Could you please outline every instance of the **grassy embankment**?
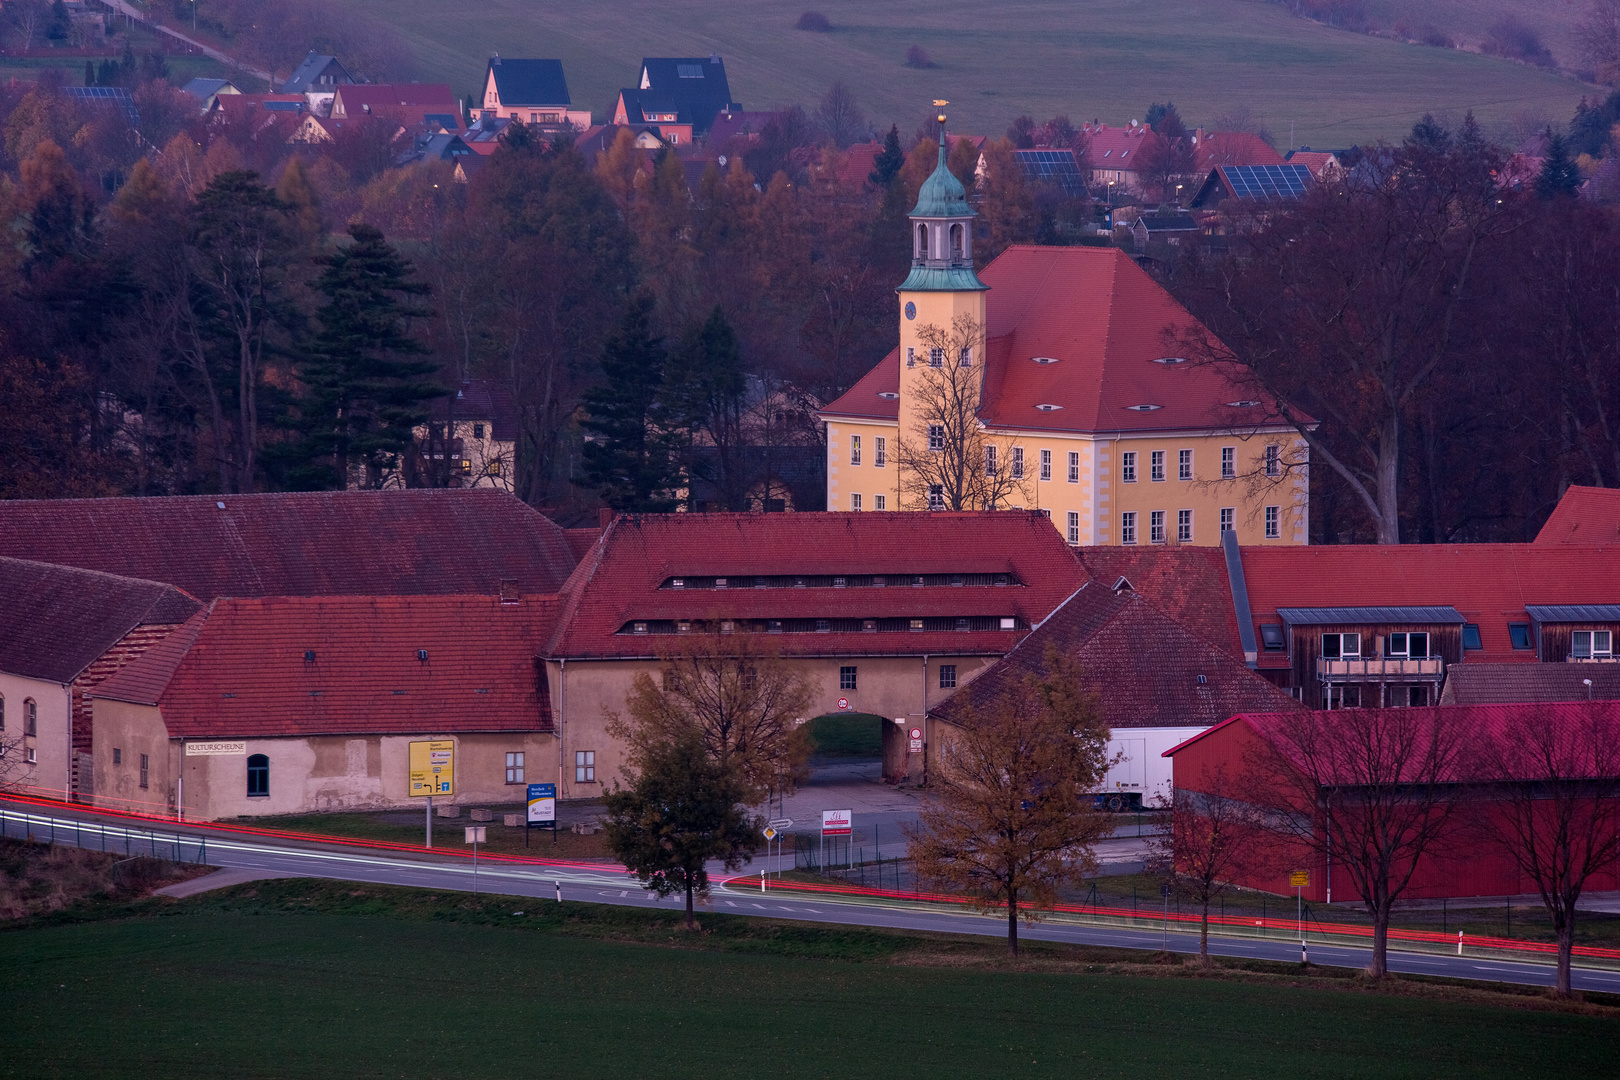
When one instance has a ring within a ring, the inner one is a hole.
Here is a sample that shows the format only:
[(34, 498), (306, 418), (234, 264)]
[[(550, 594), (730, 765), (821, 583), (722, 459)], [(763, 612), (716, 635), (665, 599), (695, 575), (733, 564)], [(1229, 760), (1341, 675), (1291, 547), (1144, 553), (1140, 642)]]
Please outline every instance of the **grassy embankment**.
[(8, 973), (7, 1074), (14, 1076), (569, 1076), (925, 1076), (992, 1073), (1025, 1077), (1179, 1073), (1236, 1076), (1462, 1077), (1512, 1075), (1613, 1076), (1620, 1012), (1603, 1002), (1557, 1008), (1538, 994), (1402, 979), (1380, 994), (1350, 972), (1258, 964), (1226, 966), (1211, 974), (1111, 950), (1033, 944), (1018, 964), (1008, 963), (997, 941), (707, 916), (698, 936), (679, 930), (675, 913), (291, 880), (256, 883), (180, 902), (150, 901), (107, 910), (101, 920), (38, 922), (0, 937), (0, 966)]
[[(1150, 101), (1175, 100), (1189, 123), (1206, 123), (1234, 107), (1246, 106), (1269, 125), (1285, 149), (1292, 123), (1295, 141), (1321, 148), (1402, 136), (1424, 112), (1461, 114), (1470, 108), (1491, 128), (1527, 113), (1567, 120), (1586, 87), (1556, 74), (1473, 53), (1423, 47), (1333, 29), (1294, 17), (1281, 5), (1260, 0), (1027, 0), (1010, 8), (966, 0), (899, 0), (876, 6), (851, 0), (764, 0), (742, 14), (722, 0), (626, 0), (609, 11), (515, 0), (340, 0), (395, 27), (417, 51), (421, 80), (447, 81), (460, 93), (479, 93), (488, 55), (561, 57), (574, 102), (606, 116), (620, 87), (634, 85), (642, 56), (723, 54), (734, 96), (750, 109), (816, 103), (834, 80), (844, 81), (875, 121), (910, 132), (924, 118), (932, 98), (948, 98), (957, 131), (999, 134), (1018, 113), (1123, 122), (1141, 117)], [(792, 25), (807, 7), (825, 12), (834, 27), (831, 33), (796, 32)], [(926, 49), (937, 67), (922, 71), (903, 66), (911, 45)]]

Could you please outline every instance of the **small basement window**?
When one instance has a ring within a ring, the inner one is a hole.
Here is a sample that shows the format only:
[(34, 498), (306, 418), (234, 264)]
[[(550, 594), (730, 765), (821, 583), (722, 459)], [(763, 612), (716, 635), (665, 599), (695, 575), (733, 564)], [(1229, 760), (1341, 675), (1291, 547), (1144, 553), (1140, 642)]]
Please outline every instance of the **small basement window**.
[(1529, 623), (1509, 623), (1509, 629), (1512, 648), (1516, 650), (1528, 650), (1533, 647), (1530, 627)]
[(1463, 631), (1463, 646), (1465, 650), (1482, 650), (1483, 646), (1480, 628), (1478, 624), (1464, 624)]
[(1287, 648), (1283, 628), (1280, 624), (1261, 624), (1260, 628), (1263, 647), (1267, 651), (1283, 651)]

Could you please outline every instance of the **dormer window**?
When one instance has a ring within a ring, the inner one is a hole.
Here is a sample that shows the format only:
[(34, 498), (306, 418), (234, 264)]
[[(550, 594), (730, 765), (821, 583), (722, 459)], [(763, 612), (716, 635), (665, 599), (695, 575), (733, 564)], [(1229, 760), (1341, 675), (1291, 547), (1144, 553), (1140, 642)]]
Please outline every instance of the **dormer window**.
[(1360, 654), (1360, 633), (1333, 633), (1323, 635), (1322, 644), (1322, 656), (1326, 659), (1358, 658)]
[(1573, 659), (1607, 659), (1612, 657), (1612, 632), (1607, 630), (1573, 631), (1571, 641), (1571, 654)]

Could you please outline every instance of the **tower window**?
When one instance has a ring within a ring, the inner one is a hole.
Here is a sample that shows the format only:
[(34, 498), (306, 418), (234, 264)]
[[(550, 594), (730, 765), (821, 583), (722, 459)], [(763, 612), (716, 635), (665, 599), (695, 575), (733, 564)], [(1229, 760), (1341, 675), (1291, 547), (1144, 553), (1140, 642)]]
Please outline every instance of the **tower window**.
[(962, 224), (958, 223), (952, 225), (950, 229), (950, 244), (951, 258), (958, 261), (964, 258), (964, 230)]
[(927, 226), (919, 224), (917, 230), (916, 256), (919, 260), (928, 258), (928, 233)]

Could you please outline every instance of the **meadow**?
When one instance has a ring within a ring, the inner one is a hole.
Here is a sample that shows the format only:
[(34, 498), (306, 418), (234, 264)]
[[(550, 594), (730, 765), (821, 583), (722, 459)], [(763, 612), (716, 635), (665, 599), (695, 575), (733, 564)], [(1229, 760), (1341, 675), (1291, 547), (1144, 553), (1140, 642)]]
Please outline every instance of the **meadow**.
[(1414, 983), (1399, 993), (1372, 993), (1347, 973), (1234, 970), (1208, 978), (1095, 949), (1035, 948), (1016, 966), (1000, 959), (998, 943), (706, 915), (697, 937), (677, 930), (673, 913), (277, 880), (178, 902), (151, 901), (92, 920), (42, 922), (0, 934), (0, 967), (7, 973), (7, 1076), (458, 1077), (889, 1077), (982, 1074), (1069, 1078), (1111, 1075), (1329, 1076), (1442, 1078), (1513, 1075), (1613, 1076), (1618, 1014), (1606, 1006), (1552, 1008), (1539, 998)]
[[(621, 87), (635, 84), (642, 55), (724, 55), (733, 95), (751, 110), (801, 103), (812, 108), (835, 79), (846, 83), (874, 121), (910, 132), (925, 118), (933, 98), (949, 99), (956, 131), (1000, 134), (1018, 113), (1120, 123), (1142, 116), (1149, 102), (1175, 100), (1188, 124), (1204, 124), (1243, 106), (1267, 124), (1281, 145), (1336, 146), (1402, 136), (1425, 111), (1459, 118), (1470, 108), (1487, 127), (1502, 134), (1544, 117), (1566, 122), (1582, 95), (1598, 92), (1566, 77), (1470, 52), (1436, 49), (1337, 30), (1297, 18), (1267, 0), (1019, 0), (991, 5), (960, 0), (766, 0), (741, 7), (718, 0), (626, 0), (610, 5), (566, 0), (339, 0), (395, 27), (418, 53), (420, 79), (450, 82), (460, 94), (479, 93), (488, 55), (561, 57), (573, 99), (605, 116)], [(824, 12), (833, 26), (829, 33), (799, 32), (793, 24), (807, 7)], [(906, 68), (906, 52), (913, 44), (927, 50), (935, 68)]]

